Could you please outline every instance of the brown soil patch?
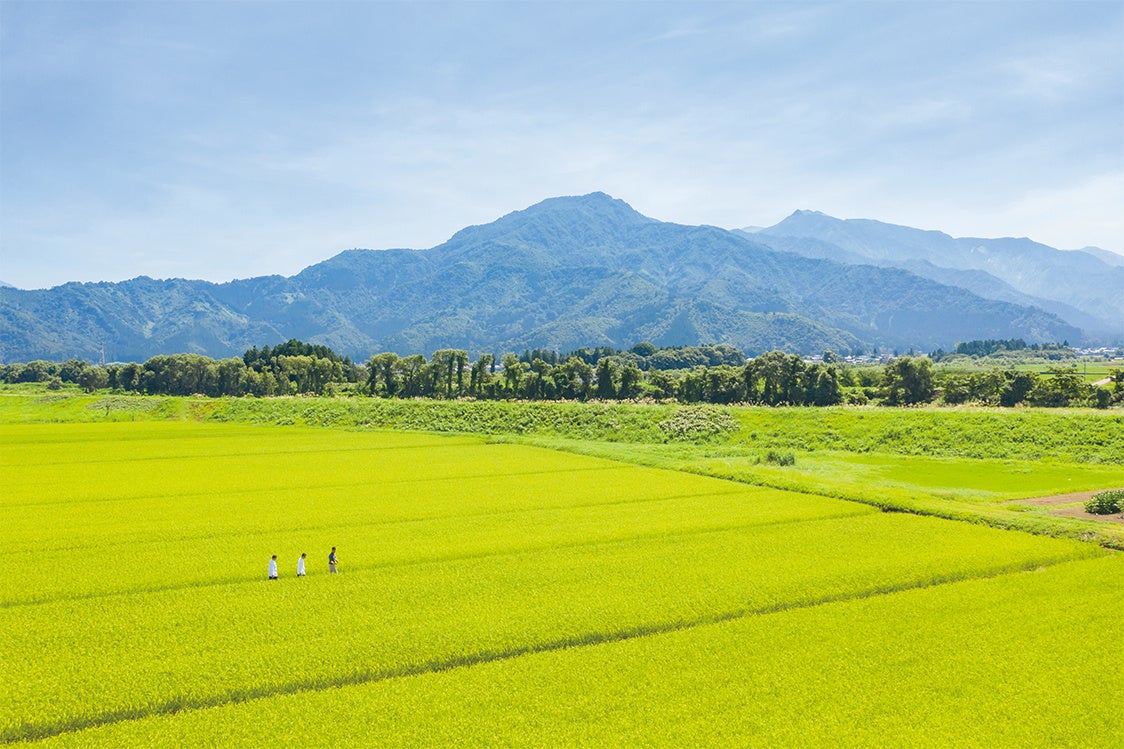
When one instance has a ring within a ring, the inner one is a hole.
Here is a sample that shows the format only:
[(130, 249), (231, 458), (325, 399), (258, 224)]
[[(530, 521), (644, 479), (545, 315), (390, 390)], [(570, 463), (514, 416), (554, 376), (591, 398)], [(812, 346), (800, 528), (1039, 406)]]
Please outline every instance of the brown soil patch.
[(1012, 503), (1031, 505), (1058, 505), (1069, 504), (1088, 501), (1093, 495), (1105, 490), (1104, 489), (1095, 490), (1027, 499), (1012, 500)]
[[(1086, 502), (1095, 494), (1106, 490), (1104, 489), (1043, 497), (1022, 499), (1011, 501), (1007, 504), (1016, 504), (1036, 506), (1055, 506)], [(1084, 511), (1083, 507), (1058, 507), (1058, 509), (1050, 510), (1050, 514), (1061, 516), (1093, 520), (1124, 525), (1124, 515), (1120, 514), (1098, 515), (1090, 513)]]
[(1061, 516), (1093, 520), (1124, 525), (1124, 515), (1117, 514), (1099, 515), (1086, 512), (1082, 507), (1077, 507), (1073, 508), (1063, 508), (1050, 511), (1050, 514)]

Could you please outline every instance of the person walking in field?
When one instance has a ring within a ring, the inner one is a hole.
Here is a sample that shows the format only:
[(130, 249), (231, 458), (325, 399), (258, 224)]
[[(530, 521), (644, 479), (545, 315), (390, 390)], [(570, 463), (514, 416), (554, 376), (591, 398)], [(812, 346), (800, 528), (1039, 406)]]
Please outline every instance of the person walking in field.
[(336, 553), (336, 547), (332, 547), (331, 551), (328, 558), (329, 565), (329, 569), (330, 573), (337, 573), (337, 569), (338, 561)]
[(278, 575), (277, 556), (273, 554), (269, 562), (268, 571), (268, 578), (271, 580), (278, 580)]
[(306, 575), (306, 553), (302, 553), (297, 563), (297, 576), (302, 577)]

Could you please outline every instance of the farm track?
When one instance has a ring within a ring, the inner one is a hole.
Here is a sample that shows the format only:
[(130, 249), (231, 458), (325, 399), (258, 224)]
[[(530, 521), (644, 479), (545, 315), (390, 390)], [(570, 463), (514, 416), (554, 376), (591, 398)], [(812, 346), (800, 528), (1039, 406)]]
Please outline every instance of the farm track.
[(1083, 502), (1089, 499), (1094, 495), (1102, 491), (1113, 490), (1123, 490), (1118, 487), (1112, 487), (1107, 489), (1100, 489), (1046, 496), (1025, 498), (1008, 500), (1005, 504), (1019, 504), (1049, 506), (1062, 505), (1072, 503)]
[[(1109, 524), (1124, 525), (1124, 513), (1095, 514), (1085, 511), (1083, 504), (1096, 494), (1106, 491), (1124, 491), (1123, 487), (1107, 487), (1109, 488), (1063, 494), (1012, 500), (1004, 503), (1008, 505), (1024, 505), (1054, 508), (1046, 511), (1053, 515), (1063, 517), (1069, 517)], [(1078, 503), (1080, 506), (1070, 506)]]
[(878, 586), (843, 594), (829, 595), (768, 606), (734, 609), (670, 623), (648, 625), (601, 632), (589, 632), (578, 636), (549, 640), (503, 650), (486, 650), (474, 654), (442, 659), (434, 659), (391, 669), (362, 671), (327, 680), (292, 681), (258, 689), (245, 689), (204, 699), (174, 700), (145, 708), (112, 711), (95, 718), (79, 718), (51, 724), (25, 724), (22, 730), (0, 734), (0, 743), (6, 744), (50, 738), (92, 728), (169, 715), (191, 710), (200, 710), (294, 694), (318, 692), (343, 687), (371, 684), (416, 676), (441, 673), (543, 653), (596, 646), (680, 632), (737, 620), (878, 597), (972, 580), (990, 579), (1030, 571), (1044, 566), (1038, 562), (1005, 565), (973, 574), (950, 575), (893, 586)]
[[(402, 568), (468, 560), (496, 558), (568, 548), (589, 548), (657, 538), (686, 538), (753, 528), (762, 528), (851, 517), (859, 513), (849, 511), (840, 513), (757, 522), (724, 524), (688, 531), (674, 532), (656, 531), (619, 536), (613, 538), (566, 542), (546, 541), (537, 544), (507, 548), (500, 551), (442, 555), (364, 565), (349, 565), (349, 570), (362, 571)], [(182, 590), (227, 587), (256, 583), (261, 579), (241, 577), (182, 584), (132, 589), (19, 601), (0, 602), (0, 610), (58, 603), (137, 596)], [(536, 512), (544, 508), (472, 514), (447, 515), (436, 518), (409, 519), (357, 525), (353, 523), (293, 529), (297, 531), (347, 527), (372, 527), (425, 522), (436, 519), (446, 520), (458, 518), (512, 516)], [(568, 505), (565, 509), (592, 508), (665, 502), (697, 497), (735, 496), (745, 492), (733, 491), (728, 493), (712, 493), (575, 505)], [(277, 531), (272, 529), (267, 531), (215, 534), (211, 536), (184, 537), (188, 540), (203, 540), (216, 538), (276, 535)], [(122, 542), (118, 544), (74, 547), (70, 550), (88, 548), (104, 548), (108, 546), (136, 546), (136, 542)], [(154, 545), (167, 542), (153, 541)]]

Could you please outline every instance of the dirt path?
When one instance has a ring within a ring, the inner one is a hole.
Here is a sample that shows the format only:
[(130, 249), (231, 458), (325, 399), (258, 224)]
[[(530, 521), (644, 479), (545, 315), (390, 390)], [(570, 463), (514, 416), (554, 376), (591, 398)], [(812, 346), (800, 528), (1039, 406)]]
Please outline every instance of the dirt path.
[(1084, 511), (1083, 506), (1075, 507), (1062, 507), (1062, 505), (1068, 505), (1076, 503), (1084, 503), (1094, 495), (1106, 489), (1088, 491), (1042, 497), (1014, 500), (1006, 504), (1016, 504), (1036, 506), (1058, 506), (1057, 509), (1050, 510), (1049, 513), (1054, 515), (1094, 520), (1124, 525), (1124, 514), (1095, 515)]

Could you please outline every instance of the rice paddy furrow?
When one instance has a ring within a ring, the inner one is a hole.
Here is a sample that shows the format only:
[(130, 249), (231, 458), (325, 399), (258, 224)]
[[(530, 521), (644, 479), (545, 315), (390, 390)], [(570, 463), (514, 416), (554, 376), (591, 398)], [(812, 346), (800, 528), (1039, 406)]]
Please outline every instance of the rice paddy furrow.
[[(509, 556), (566, 549), (586, 548), (653, 539), (682, 538), (747, 529), (844, 518), (862, 514), (862, 510), (849, 510), (844, 512), (801, 518), (776, 519), (765, 522), (718, 524), (691, 531), (682, 530), (657, 532), (646, 532), (615, 536), (611, 538), (574, 541), (548, 541), (537, 544), (514, 545), (509, 548), (471, 553), (450, 553), (378, 563), (348, 565), (351, 574), (440, 563), (499, 558)], [(82, 595), (54, 596), (49, 598), (12, 601), (0, 601), (0, 609), (131, 596), (137, 596), (211, 587), (222, 587), (245, 584), (260, 580), (260, 576), (244, 576), (165, 586), (152, 586), (142, 589), (120, 589)]]
[[(895, 708), (891, 699), (873, 716), (854, 696), (890, 697), (898, 684), (880, 665), (919, 660), (910, 697), (929, 704), (979, 684), (973, 661), (962, 659), (929, 690), (923, 659), (961, 648), (954, 635), (930, 640), (942, 653), (912, 647), (910, 628), (940, 634), (945, 610), (937, 602), (927, 609), (933, 626), (910, 618), (908, 605), (890, 605), (904, 634), (870, 648), (878, 663), (847, 662), (879, 618), (860, 607), (966, 585), (961, 596), (996, 633), (1027, 623), (991, 621), (972, 597), (982, 580), (1002, 581), (987, 590), (1026, 587), (1017, 571), (1064, 568), (1069, 560), (1115, 561), (1097, 545), (909, 514), (879, 512), (870, 504), (668, 470), (671, 454), (702, 474), (789, 477), (829, 491), (845, 455), (798, 455), (796, 467), (739, 463), (722, 444), (619, 446), (603, 453), (652, 463), (646, 467), (526, 445), (424, 435), (210, 424), (121, 423), (0, 427), (5, 464), (0, 471), (0, 672), (0, 742), (42, 738), (47, 745), (139, 746), (204, 744), (228, 746), (354, 744), (449, 744), (628, 745), (645, 735), (662, 745), (735, 743), (757, 706), (782, 705), (798, 718), (818, 711), (799, 696), (819, 693), (818, 635), (838, 643), (834, 691), (868, 746), (880, 736), (861, 727)], [(960, 467), (952, 460), (867, 457), (854, 460), (841, 496), (860, 484), (867, 502), (884, 490), (902, 502), (913, 474), (935, 486), (962, 470), (987, 469), (965, 483), (964, 496), (1069, 481), (1068, 468), (991, 463)], [(1043, 648), (1043, 634), (1064, 647), (1071, 636), (1091, 637), (1070, 605), (1097, 606), (1091, 621), (1109, 632), (1112, 565), (1087, 564), (1092, 598), (1068, 601), (1053, 584), (1037, 592), (1037, 605), (1056, 616), (1056, 629), (1041, 628), (1026, 662), (1043, 657), (1061, 665), (1045, 672), (1055, 685), (1065, 685), (1065, 667), (1088, 677), (1082, 661), (1068, 666)], [(938, 723), (932, 734), (952, 746), (979, 726), (961, 716), (951, 733)], [(825, 627), (797, 640), (785, 635), (790, 623), (824, 613)], [(985, 662), (990, 655), (978, 625), (961, 647)], [(594, 680), (585, 665), (610, 662), (614, 653), (643, 653), (640, 664), (625, 657)], [(788, 743), (828, 745), (811, 724)], [(632, 704), (656, 732), (631, 734)], [(574, 700), (575, 711), (560, 710), (540, 683)], [(680, 677), (680, 667), (697, 680), (679, 692), (659, 686)], [(791, 685), (795, 700), (769, 692), (765, 677)], [(442, 707), (463, 697), (470, 705), (457, 722)], [(354, 717), (324, 707), (346, 692)], [(327, 551), (341, 552), (340, 574), (328, 574)], [(660, 707), (631, 701), (632, 695), (660, 694)], [(280, 580), (265, 580), (271, 554), (280, 565)], [(743, 630), (756, 633), (749, 641), (710, 634)], [(432, 719), (431, 741), (410, 725)], [(307, 552), (308, 576), (294, 575), (301, 552)], [(743, 682), (727, 685), (722, 658)], [(753, 735), (782, 739), (758, 721)], [(758, 679), (753, 659), (775, 664)], [(612, 673), (634, 674), (629, 684), (613, 683)], [(853, 614), (867, 622), (867, 630), (851, 627)], [(564, 725), (536, 725), (543, 714)]]
[[(376, 483), (380, 486), (392, 485), (396, 486), (426, 483), (502, 477), (521, 477), (551, 475), (563, 475), (575, 473), (589, 473), (605, 471), (622, 471), (620, 467), (604, 466), (590, 466), (563, 469), (512, 471), (501, 473), (480, 473), (445, 476), (394, 479), (381, 479), (374, 475), (363, 480), (334, 483), (318, 482), (315, 488), (320, 491), (366, 487)], [(106, 497), (27, 502), (4, 502), (5, 507), (55, 507), (64, 505), (99, 504), (130, 501), (162, 500), (214, 496), (214, 491), (183, 492), (134, 495), (123, 497)], [(231, 497), (260, 494), (264, 490), (276, 489), (296, 491), (291, 484), (280, 483), (274, 486), (224, 490), (222, 495)]]
[[(226, 538), (236, 535), (241, 537), (268, 536), (280, 533), (296, 533), (310, 531), (323, 531), (341, 528), (361, 529), (381, 526), (404, 525), (451, 519), (468, 519), (524, 515), (550, 509), (551, 505), (538, 505), (506, 510), (489, 510), (478, 512), (462, 512), (395, 518), (369, 522), (344, 522), (315, 525), (277, 527), (265, 529), (259, 528), (235, 529), (217, 533), (177, 535), (177, 541), (193, 541)], [(567, 503), (564, 507), (576, 510), (591, 508), (601, 508), (699, 498), (712, 498), (740, 496), (753, 491), (753, 487), (734, 486), (725, 491), (590, 502)], [(0, 559), (7, 555), (21, 555), (30, 550), (57, 552), (70, 552), (91, 549), (108, 549), (127, 546), (134, 547), (140, 544), (165, 544), (166, 540), (155, 539), (138, 541), (102, 541), (80, 544), (53, 546), (37, 543), (32, 546), (13, 551), (10, 543), (0, 550)], [(151, 499), (169, 499), (195, 495), (175, 495), (175, 497), (154, 497)]]
[(504, 650), (492, 650), (411, 664), (389, 669), (357, 672), (330, 680), (295, 681), (256, 689), (245, 689), (203, 700), (176, 700), (144, 709), (122, 710), (96, 718), (72, 720), (58, 724), (25, 725), (19, 734), (0, 733), (0, 743), (48, 738), (95, 727), (139, 720), (160, 715), (167, 715), (288, 695), (382, 682), (408, 677), (439, 673), (510, 660), (532, 655), (648, 638), (749, 618), (872, 598), (973, 580), (985, 580), (1031, 570), (1043, 566), (1037, 563), (1023, 563), (967, 574), (951, 575), (890, 586), (874, 586), (868, 589), (758, 607), (739, 608), (684, 620), (605, 631), (591, 631), (579, 635), (529, 644)]

